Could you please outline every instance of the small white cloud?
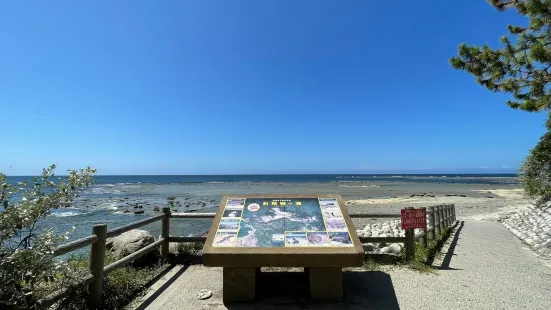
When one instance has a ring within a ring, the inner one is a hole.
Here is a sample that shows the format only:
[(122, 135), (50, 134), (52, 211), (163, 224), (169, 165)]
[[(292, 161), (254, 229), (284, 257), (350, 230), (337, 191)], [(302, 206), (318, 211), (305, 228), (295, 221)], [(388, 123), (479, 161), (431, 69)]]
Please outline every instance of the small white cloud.
[(478, 168), (483, 169), (487, 169), (490, 167), (486, 166), (481, 166)]
[(510, 167), (506, 165), (502, 165), (504, 166), (501, 166), (501, 168), (505, 169)]

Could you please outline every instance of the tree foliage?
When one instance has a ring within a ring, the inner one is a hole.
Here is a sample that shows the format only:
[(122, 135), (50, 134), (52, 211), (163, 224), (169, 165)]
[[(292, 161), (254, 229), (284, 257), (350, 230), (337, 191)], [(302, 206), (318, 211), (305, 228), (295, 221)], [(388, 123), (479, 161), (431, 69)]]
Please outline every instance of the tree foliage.
[(53, 281), (64, 272), (67, 265), (53, 258), (53, 249), (62, 241), (66, 239), (66, 235), (55, 235), (51, 229), (38, 229), (38, 222), (50, 214), (52, 209), (68, 206), (76, 198), (81, 187), (91, 185), (95, 170), (89, 167), (78, 171), (70, 170), (68, 176), (54, 181), (54, 175), (55, 165), (43, 170), (41, 177), (34, 177), (32, 183), (20, 182), (16, 184), (9, 184), (6, 175), (0, 173), (0, 204), (3, 208), (0, 212), (0, 308), (32, 308), (35, 301), (35, 288), (45, 283)]
[(547, 132), (541, 137), (535, 148), (531, 150), (529, 154), (521, 166), (520, 171), (520, 179), (527, 194), (533, 196), (542, 196), (546, 198), (551, 197), (551, 112), (546, 122)]
[(470, 46), (464, 43), (459, 46), (459, 56), (449, 59), (453, 68), (466, 71), (475, 76), (478, 83), (495, 92), (502, 92), (511, 94), (513, 99), (506, 102), (513, 108), (534, 112), (551, 109), (551, 91), (549, 85), (551, 78), (551, 0), (489, 0), (490, 4), (500, 11), (515, 9), (519, 14), (528, 18), (529, 22), (527, 26), (508, 25), (509, 34), (502, 37), (503, 49), (492, 49), (486, 44), (482, 46)]

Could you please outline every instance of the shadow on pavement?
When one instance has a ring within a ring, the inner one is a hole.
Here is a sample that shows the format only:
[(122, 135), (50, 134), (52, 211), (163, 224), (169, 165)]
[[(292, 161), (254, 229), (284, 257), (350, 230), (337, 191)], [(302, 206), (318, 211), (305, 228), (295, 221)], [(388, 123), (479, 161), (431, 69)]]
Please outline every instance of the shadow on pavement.
[(354, 271), (344, 271), (343, 276), (344, 299), (340, 302), (314, 302), (309, 299), (308, 275), (303, 272), (262, 272), (257, 286), (257, 301), (252, 303), (234, 304), (224, 304), (229, 309), (270, 309), (274, 308), (289, 309), (383, 309), (395, 310), (400, 309), (392, 281), (389, 274), (382, 272)]
[(464, 221), (462, 221), (460, 225), (456, 231), (453, 239), (442, 262), (441, 266), (440, 266), (436, 269), (443, 270), (461, 270), (459, 269), (451, 268), (450, 265), (452, 259), (454, 254), (454, 252), (458, 242), (460, 233), (464, 226)]
[[(181, 275), (188, 269), (189, 265), (186, 265), (173, 275), (172, 275), (170, 279), (164, 283), (161, 287), (156, 290), (155, 293), (148, 297), (146, 300), (142, 301), (140, 305), (136, 308), (134, 309), (138, 310), (142, 310), (145, 309), (159, 296), (173, 283), (175, 282), (177, 278)], [(175, 268), (173, 264), (171, 267), (166, 270), (158, 276), (157, 276), (155, 280), (157, 280), (164, 276), (173, 268)], [(150, 281), (150, 284), (154, 282), (155, 281)]]

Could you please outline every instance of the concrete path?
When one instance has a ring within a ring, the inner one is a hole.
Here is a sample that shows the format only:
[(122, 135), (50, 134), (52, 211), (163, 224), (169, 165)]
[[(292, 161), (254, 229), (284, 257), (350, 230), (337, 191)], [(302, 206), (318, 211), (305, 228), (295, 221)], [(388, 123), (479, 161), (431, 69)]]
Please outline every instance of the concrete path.
[[(459, 226), (449, 245), (445, 247), (443, 260), (434, 263), (440, 268), (433, 274), (423, 274), (400, 267), (380, 272), (355, 271), (345, 272), (344, 278), (345, 290), (344, 302), (337, 304), (312, 304), (305, 297), (308, 289), (300, 284), (306, 282), (301, 273), (267, 273), (263, 280), (265, 284), (263, 300), (253, 304), (241, 305), (224, 305), (222, 301), (222, 268), (209, 268), (199, 265), (185, 267), (177, 266), (164, 276), (141, 301), (141, 305), (133, 305), (138, 309), (164, 310), (173, 309), (471, 309), (551, 309), (551, 268), (520, 242), (517, 238), (501, 225), (496, 223), (473, 221), (467, 221)], [(214, 294), (212, 298), (205, 300), (196, 300), (195, 293), (202, 289), (211, 289)]]

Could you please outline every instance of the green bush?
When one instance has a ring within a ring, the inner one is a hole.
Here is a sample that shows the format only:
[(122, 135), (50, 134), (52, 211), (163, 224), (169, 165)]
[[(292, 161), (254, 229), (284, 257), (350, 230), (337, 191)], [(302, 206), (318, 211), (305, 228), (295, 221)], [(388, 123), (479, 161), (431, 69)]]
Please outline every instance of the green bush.
[(54, 248), (67, 239), (67, 235), (55, 235), (50, 228), (39, 232), (39, 222), (51, 213), (52, 209), (70, 206), (71, 202), (76, 198), (81, 187), (92, 184), (94, 171), (91, 167), (77, 171), (70, 170), (68, 176), (53, 181), (55, 165), (43, 170), (41, 177), (35, 177), (29, 184), (22, 182), (15, 184), (8, 183), (6, 175), (0, 173), (0, 204), (4, 209), (0, 214), (0, 308), (4, 309), (13, 308), (21, 308), (30, 309), (36, 307), (37, 295), (38, 291), (53, 287), (47, 283), (56, 282), (72, 281), (66, 263), (56, 259), (53, 255)]
[(531, 196), (542, 196), (546, 198), (551, 197), (551, 113), (550, 113), (545, 125), (548, 131), (540, 138), (540, 140), (524, 161), (519, 172), (520, 180), (526, 193)]
[[(116, 269), (104, 277), (102, 289), (102, 298), (101, 309), (121, 309), (141, 293), (145, 291), (147, 284), (161, 273), (167, 266), (160, 263), (155, 266), (135, 268), (137, 267), (127, 266)], [(59, 309), (77, 310), (86, 309), (87, 288), (81, 286), (66, 298), (55, 305), (54, 308)], [(73, 255), (68, 259), (67, 264), (72, 274), (83, 276), (88, 274), (88, 255)], [(105, 260), (105, 265), (115, 262), (116, 258), (113, 255), (107, 254)]]

